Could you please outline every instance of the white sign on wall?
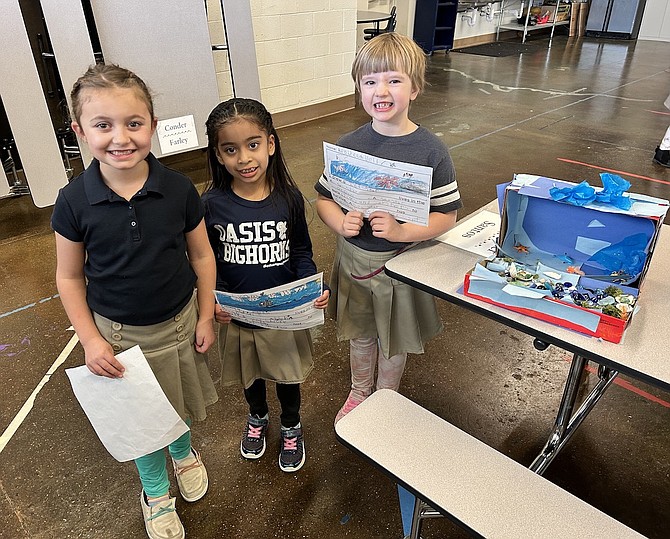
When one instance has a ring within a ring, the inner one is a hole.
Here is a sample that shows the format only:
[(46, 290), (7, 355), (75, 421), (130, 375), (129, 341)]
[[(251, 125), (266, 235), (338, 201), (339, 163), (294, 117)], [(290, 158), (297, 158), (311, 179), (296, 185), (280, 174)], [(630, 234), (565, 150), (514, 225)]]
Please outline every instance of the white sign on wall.
[(179, 151), (184, 151), (198, 146), (198, 139), (193, 114), (176, 118), (158, 121), (156, 133), (159, 141), (162, 154), (167, 154)]

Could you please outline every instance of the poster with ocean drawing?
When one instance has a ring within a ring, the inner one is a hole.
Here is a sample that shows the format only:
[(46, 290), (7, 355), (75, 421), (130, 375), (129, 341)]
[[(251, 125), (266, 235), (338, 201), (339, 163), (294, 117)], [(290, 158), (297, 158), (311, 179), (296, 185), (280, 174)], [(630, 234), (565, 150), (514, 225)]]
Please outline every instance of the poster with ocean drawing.
[(236, 294), (214, 290), (217, 303), (236, 320), (270, 329), (291, 330), (306, 329), (320, 325), (324, 323), (324, 311), (314, 307), (314, 301), (322, 294), (323, 286), (323, 272), (315, 275), (280, 286), (252, 293)]
[(325, 173), (328, 178), (333, 199), (342, 207), (348, 210), (361, 211), (367, 218), (373, 211), (386, 211), (400, 221), (427, 226), (430, 207), (430, 194), (432, 182), (432, 168), (423, 166), (380, 158), (324, 142), (324, 151)]

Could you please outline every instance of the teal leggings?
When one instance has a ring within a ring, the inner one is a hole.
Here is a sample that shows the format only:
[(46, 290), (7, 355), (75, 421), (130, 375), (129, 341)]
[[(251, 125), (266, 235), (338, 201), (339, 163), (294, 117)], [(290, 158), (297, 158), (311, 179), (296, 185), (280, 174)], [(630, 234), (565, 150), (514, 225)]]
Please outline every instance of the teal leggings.
[[(167, 470), (167, 461), (164, 449), (161, 449), (154, 452), (135, 459), (135, 463), (139, 473), (140, 478), (144, 491), (148, 497), (159, 497), (168, 493), (170, 485)], [(185, 458), (190, 455), (191, 447), (191, 432), (190, 429), (167, 447), (172, 458), (177, 459)], [(186, 422), (190, 427), (190, 421)]]

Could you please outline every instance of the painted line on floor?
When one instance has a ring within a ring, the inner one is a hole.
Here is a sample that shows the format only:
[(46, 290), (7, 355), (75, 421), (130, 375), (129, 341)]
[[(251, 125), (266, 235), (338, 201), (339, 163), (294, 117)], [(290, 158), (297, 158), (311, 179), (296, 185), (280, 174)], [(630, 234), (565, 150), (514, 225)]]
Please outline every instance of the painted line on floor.
[[(652, 402), (659, 404), (667, 408), (670, 408), (670, 403), (660, 398), (637, 387), (631, 383), (618, 377), (614, 379), (613, 383)], [(588, 372), (593, 374), (597, 374), (597, 370), (589, 365), (588, 364), (585, 368)]]
[(670, 112), (658, 111), (646, 109), (643, 109), (647, 112), (649, 112), (653, 114), (661, 115), (665, 115), (670, 116)]
[(43, 298), (39, 300), (10, 311), (0, 314), (0, 318), (2, 318), (10, 315), (15, 314), (38, 305), (59, 297), (59, 294), (56, 294), (50, 297)]
[(613, 95), (609, 95), (609, 93), (638, 83), (655, 77), (661, 74), (666, 74), (665, 70), (616, 86), (604, 92), (593, 94), (586, 94), (578, 93), (549, 91), (533, 88), (511, 87), (501, 86), (489, 81), (479, 80), (461, 71), (450, 68), (444, 68), (443, 71), (457, 73), (465, 78), (470, 79), (473, 84), (485, 84), (490, 85), (491, 89), (509, 94), (513, 91), (524, 91), (539, 92), (553, 95), (583, 97), (575, 101), (531, 116), (465, 141), (449, 146), (450, 151), (471, 143), (476, 142), (488, 137), (509, 129), (518, 127), (533, 120), (591, 100), (600, 97), (630, 101), (648, 102), (651, 100), (646, 100), (627, 98)]
[(640, 175), (623, 171), (620, 171), (603, 167), (596, 165), (591, 164), (568, 159), (559, 157), (557, 160), (568, 163), (575, 164), (595, 169), (627, 176), (663, 184), (670, 185), (670, 181), (667, 181)]
[(80, 341), (75, 333), (39, 383), (33, 391), (9, 425), (0, 436), (0, 454), (11, 439), (34, 406), (34, 402), (38, 394), (58, 368), (68, 357), (76, 345)]

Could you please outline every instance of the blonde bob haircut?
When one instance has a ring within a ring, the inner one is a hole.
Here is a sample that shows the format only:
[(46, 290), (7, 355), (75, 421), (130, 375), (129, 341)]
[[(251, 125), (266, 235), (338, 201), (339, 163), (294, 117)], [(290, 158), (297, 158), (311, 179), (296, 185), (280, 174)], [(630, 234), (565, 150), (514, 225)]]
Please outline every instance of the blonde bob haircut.
[(402, 72), (410, 78), (414, 90), (421, 94), (425, 87), (425, 81), (426, 61), (424, 52), (412, 39), (406, 36), (392, 32), (381, 34), (366, 42), (357, 53), (352, 66), (351, 74), (357, 90), (360, 94), (360, 84), (362, 77), (375, 73), (390, 71)]

